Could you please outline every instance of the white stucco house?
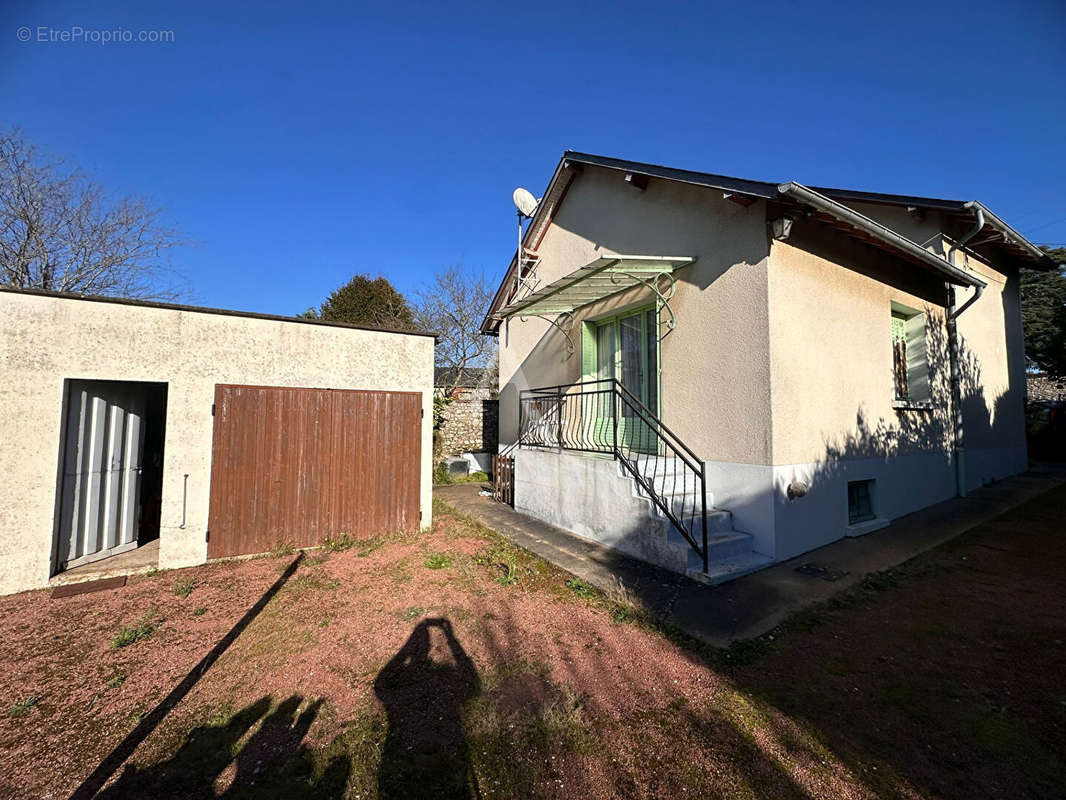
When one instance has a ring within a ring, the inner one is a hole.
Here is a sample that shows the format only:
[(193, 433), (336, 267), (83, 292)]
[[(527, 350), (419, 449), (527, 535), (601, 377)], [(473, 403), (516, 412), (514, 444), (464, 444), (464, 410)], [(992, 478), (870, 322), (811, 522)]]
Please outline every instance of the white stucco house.
[(1052, 267), (1045, 254), (980, 203), (744, 180), (566, 151), (527, 225), (484, 320), (482, 332), (500, 337), (500, 448), (513, 455), (515, 508), (654, 563), (713, 582), (724, 580), (846, 537), (870, 534), (900, 516), (1026, 469), (1023, 404), (1025, 378), (1018, 269)]

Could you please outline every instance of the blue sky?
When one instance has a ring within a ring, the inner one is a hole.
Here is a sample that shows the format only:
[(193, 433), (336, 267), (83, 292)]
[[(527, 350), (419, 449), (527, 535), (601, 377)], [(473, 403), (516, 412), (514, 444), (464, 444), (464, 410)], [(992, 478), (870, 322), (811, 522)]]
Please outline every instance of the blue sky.
[[(115, 193), (147, 194), (196, 245), (175, 253), (174, 264), (192, 286), (191, 300), (207, 305), (277, 313), (299, 313), (357, 272), (386, 275), (405, 294), (421, 287), (437, 267), (458, 261), (498, 279), (514, 247), (513, 187), (524, 184), (539, 195), (564, 148), (752, 178), (981, 200), (1036, 242), (1066, 242), (1066, 4), (1060, 2), (782, 3), (628, 4), (405, 4), (156, 2), (8, 2), (0, 7), (0, 126), (19, 125), (39, 146), (77, 162)], [(161, 44), (17, 41), (19, 28), (173, 30), (174, 42)]]

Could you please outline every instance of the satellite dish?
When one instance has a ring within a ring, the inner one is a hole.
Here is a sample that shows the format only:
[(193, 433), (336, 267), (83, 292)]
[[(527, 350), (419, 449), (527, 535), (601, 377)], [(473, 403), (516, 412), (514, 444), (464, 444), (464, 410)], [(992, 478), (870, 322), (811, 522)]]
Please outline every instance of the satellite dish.
[(538, 205), (538, 200), (526, 189), (519, 187), (514, 190), (513, 195), (513, 201), (520, 214), (526, 217), (532, 217), (536, 210)]

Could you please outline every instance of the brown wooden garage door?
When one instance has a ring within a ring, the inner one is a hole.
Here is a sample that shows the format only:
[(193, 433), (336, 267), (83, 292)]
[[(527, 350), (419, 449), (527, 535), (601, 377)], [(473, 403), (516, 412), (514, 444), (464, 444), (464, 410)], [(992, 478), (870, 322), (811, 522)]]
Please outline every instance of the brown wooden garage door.
[(208, 540), (208, 558), (266, 552), (280, 545), (318, 546), (326, 536), (343, 533), (362, 539), (382, 532), (418, 529), (420, 500), (421, 401), (420, 393), (335, 390), (217, 385), (216, 394)]

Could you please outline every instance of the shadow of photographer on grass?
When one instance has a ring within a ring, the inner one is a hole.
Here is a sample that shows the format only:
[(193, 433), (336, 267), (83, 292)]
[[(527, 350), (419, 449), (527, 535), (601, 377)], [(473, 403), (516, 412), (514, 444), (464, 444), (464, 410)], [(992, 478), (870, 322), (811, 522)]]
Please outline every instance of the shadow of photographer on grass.
[[(128, 764), (99, 798), (170, 797), (294, 797), (343, 798), (352, 772), (351, 752), (319, 753), (306, 744), (304, 739), (321, 710), (322, 700), (307, 702), (297, 694), (275, 704), (266, 696), (219, 721), (208, 722), (193, 729), (170, 758), (148, 766)], [(377, 676), (373, 689), (386, 711), (388, 722), (377, 771), (378, 798), (434, 797), (463, 799), (479, 797), (461, 714), (464, 703), (481, 693), (481, 683), (473, 663), (458, 640), (447, 618), (423, 619)]]
[(461, 715), (462, 704), (480, 693), (480, 681), (473, 663), (457, 639), (448, 619), (434, 618), (421, 621), (397, 653), (379, 673), (374, 684), (375, 693), (387, 711), (388, 727), (378, 773), (379, 797), (383, 799), (415, 796), (452, 798), (479, 797)]

